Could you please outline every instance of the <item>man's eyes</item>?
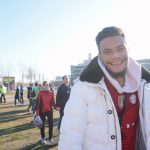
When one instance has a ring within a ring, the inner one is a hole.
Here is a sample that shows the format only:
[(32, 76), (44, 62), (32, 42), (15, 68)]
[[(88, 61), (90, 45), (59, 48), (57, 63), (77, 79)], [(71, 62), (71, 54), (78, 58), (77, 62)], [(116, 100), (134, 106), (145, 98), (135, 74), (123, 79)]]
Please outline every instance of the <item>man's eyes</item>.
[(105, 54), (109, 55), (107, 54), (112, 54), (112, 51), (106, 50), (102, 52), (105, 56)]

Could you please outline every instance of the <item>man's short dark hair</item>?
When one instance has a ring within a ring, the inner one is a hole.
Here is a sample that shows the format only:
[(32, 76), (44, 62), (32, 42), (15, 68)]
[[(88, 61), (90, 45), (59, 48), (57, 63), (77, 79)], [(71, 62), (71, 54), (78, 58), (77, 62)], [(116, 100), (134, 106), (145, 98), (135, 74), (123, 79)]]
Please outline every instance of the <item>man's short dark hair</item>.
[(119, 35), (123, 37), (124, 39), (125, 36), (122, 30), (122, 29), (119, 28), (114, 26), (110, 26), (112, 27), (107, 27), (105, 28), (101, 31), (100, 31), (96, 37), (96, 43), (98, 47), (99, 50), (99, 45), (102, 39), (103, 40), (105, 38), (113, 36), (115, 36)]
[(62, 78), (63, 80), (66, 79), (64, 78), (68, 76), (66, 75), (65, 74)]

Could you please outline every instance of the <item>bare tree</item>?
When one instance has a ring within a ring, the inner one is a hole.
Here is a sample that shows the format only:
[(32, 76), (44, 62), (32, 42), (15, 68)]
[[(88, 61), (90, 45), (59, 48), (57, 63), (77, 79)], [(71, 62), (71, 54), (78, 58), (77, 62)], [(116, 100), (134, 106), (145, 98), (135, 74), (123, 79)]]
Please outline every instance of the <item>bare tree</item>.
[(42, 75), (38, 74), (38, 81), (41, 82), (41, 76)]
[(9, 76), (7, 77), (12, 76), (14, 68), (12, 64), (11, 63), (7, 63), (5, 66), (4, 72), (4, 76)]
[(4, 67), (1, 63), (0, 65), (0, 77), (3, 77), (4, 75)]
[(33, 69), (33, 78), (35, 82), (37, 78), (36, 79), (37, 75), (37, 72), (35, 66)]
[(30, 68), (27, 68), (27, 74), (26, 75), (28, 83), (29, 82), (33, 82), (33, 71), (32, 67), (28, 67)]
[(26, 66), (23, 64), (18, 64), (18, 70), (20, 74), (21, 78), (21, 82), (24, 83), (26, 75)]
[(26, 71), (26, 75), (28, 83), (29, 82), (35, 82), (37, 80), (38, 72), (37, 74), (37, 69), (33, 66), (29, 66)]
[(42, 82), (46, 81), (45, 80), (45, 75), (43, 73), (42, 78)]

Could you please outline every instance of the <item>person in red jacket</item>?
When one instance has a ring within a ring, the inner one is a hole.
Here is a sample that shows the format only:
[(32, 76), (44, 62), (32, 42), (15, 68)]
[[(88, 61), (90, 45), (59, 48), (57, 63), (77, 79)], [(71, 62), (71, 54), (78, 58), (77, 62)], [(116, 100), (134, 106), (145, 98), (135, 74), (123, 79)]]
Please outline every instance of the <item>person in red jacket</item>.
[[(36, 115), (39, 115), (42, 121), (43, 121), (43, 125), (41, 129), (40, 128), (41, 136), (41, 144), (45, 144), (47, 143), (49, 145), (54, 145), (54, 142), (52, 137), (53, 131), (53, 108), (56, 109), (56, 107), (54, 99), (54, 93), (53, 91), (49, 89), (49, 85), (48, 85), (47, 81), (44, 81), (43, 83), (43, 87), (40, 92), (39, 90), (38, 97), (38, 102), (36, 111)], [(45, 137), (45, 125), (44, 125), (46, 117), (48, 118), (49, 135), (49, 138), (46, 142)]]

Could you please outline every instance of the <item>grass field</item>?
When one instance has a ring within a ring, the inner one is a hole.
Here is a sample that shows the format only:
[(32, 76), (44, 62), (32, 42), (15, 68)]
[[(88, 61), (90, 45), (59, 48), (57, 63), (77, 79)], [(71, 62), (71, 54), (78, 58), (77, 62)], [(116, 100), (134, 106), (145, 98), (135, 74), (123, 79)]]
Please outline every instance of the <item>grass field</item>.
[[(57, 150), (58, 136), (57, 124), (58, 120), (58, 112), (54, 111), (54, 122), (53, 135), (54, 141), (57, 143), (53, 146), (45, 145), (41, 145), (39, 141), (40, 137), (40, 132), (38, 128), (35, 128), (31, 122), (32, 120), (33, 122), (33, 117), (31, 113), (27, 111), (28, 101), (29, 100), (25, 100), (25, 105), (18, 104), (15, 108), (13, 103), (14, 99), (13, 96), (15, 95), (7, 95), (7, 103), (0, 103), (0, 150), (50, 150)], [(48, 128), (46, 123), (46, 130), (45, 128), (46, 137), (48, 137)]]

